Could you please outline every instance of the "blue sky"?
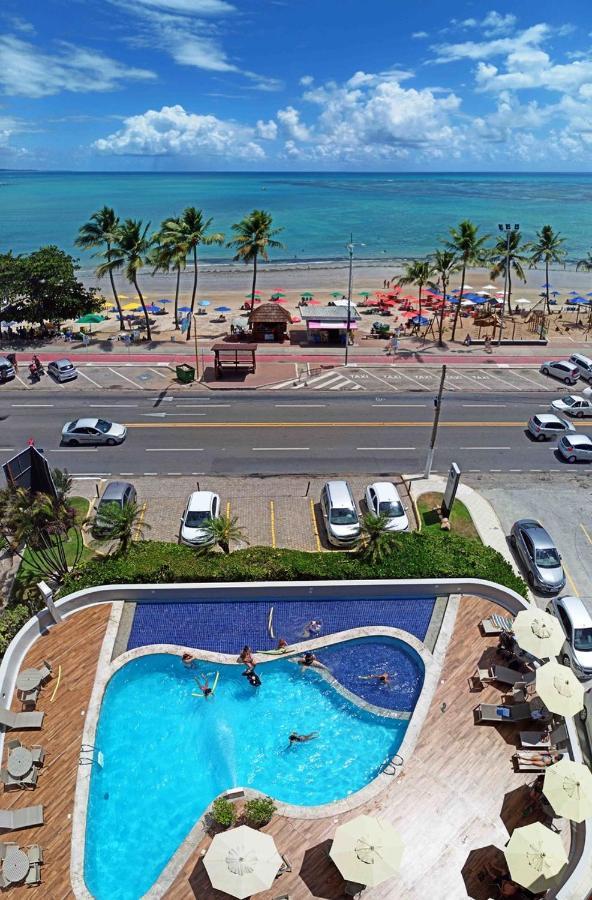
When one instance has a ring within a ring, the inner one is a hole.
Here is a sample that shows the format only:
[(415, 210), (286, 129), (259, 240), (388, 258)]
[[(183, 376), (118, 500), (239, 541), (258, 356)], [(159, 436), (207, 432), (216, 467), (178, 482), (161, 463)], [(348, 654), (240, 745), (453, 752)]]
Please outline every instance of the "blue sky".
[(24, 5), (21, 0), (3, 0), (0, 16), (0, 167), (111, 170), (329, 170), (333, 171), (498, 170), (590, 171), (592, 155), (592, 19), (588, 0), (521, 4), (500, 0), (496, 3), (392, 0), (162, 0), (46, 0)]

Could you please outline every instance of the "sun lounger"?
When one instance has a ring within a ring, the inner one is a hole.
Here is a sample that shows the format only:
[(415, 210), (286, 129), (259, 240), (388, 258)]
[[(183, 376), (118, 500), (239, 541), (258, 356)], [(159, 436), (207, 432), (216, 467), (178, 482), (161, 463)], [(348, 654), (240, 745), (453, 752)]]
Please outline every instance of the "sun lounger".
[(39, 687), (32, 690), (24, 692), (25, 691), (18, 691), (18, 698), (21, 702), (25, 708), (34, 708), (36, 704), (39, 697), (40, 691)]
[(474, 713), (476, 723), (484, 722), (489, 723), (494, 722), (498, 723), (524, 721), (532, 718), (532, 710), (529, 703), (519, 703), (507, 706), (492, 704), (480, 704), (475, 708)]
[[(516, 772), (544, 772), (546, 768), (545, 766), (537, 765), (529, 763), (527, 759), (519, 759), (516, 754), (513, 757)], [(535, 759), (541, 756), (541, 750), (533, 750), (531, 756)], [(530, 751), (521, 751), (522, 756), (525, 752), (530, 754)]]
[(33, 788), (36, 786), (39, 775), (39, 771), (38, 767), (34, 766), (33, 767), (28, 774), (23, 777), (20, 781), (21, 785), (26, 788)]
[(561, 744), (566, 742), (568, 738), (567, 731), (565, 724), (561, 724), (549, 732), (548, 730), (542, 730), (526, 731), (520, 732), (521, 748), (529, 750), (536, 750), (556, 748)]
[(43, 850), (39, 845), (35, 844), (29, 846), (26, 851), (29, 862), (33, 864), (36, 863), (43, 863)]
[(514, 619), (497, 614), (492, 614), (489, 618), (483, 619), (480, 624), (482, 632), (485, 636), (493, 636), (501, 634), (503, 632), (511, 631), (513, 627), (513, 620)]
[(44, 712), (19, 712), (15, 713), (9, 710), (4, 707), (0, 707), (0, 725), (10, 729), (37, 729), (41, 728), (44, 717)]
[(519, 684), (528, 684), (534, 681), (536, 676), (535, 672), (520, 672), (505, 666), (495, 665), (486, 669), (478, 668), (476, 673), (479, 680), (483, 683), (490, 683), (497, 682), (513, 686)]
[(0, 809), (0, 830), (8, 831), (21, 829), (43, 825), (44, 821), (43, 809), (43, 805), (35, 805), (27, 807), (7, 810)]
[(37, 766), (42, 766), (44, 762), (45, 756), (45, 752), (43, 747), (38, 745), (34, 745), (31, 749), (33, 764)]
[(25, 878), (25, 885), (35, 885), (41, 883), (41, 869), (39, 863), (33, 863), (30, 867), (28, 872)]
[(21, 780), (13, 777), (8, 771), (9, 770), (2, 768), (4, 769), (0, 769), (0, 781), (4, 786), (5, 790), (9, 790), (21, 787)]
[(42, 665), (39, 670), (41, 677), (41, 683), (43, 684), (51, 678), (53, 670), (50, 662), (44, 661)]

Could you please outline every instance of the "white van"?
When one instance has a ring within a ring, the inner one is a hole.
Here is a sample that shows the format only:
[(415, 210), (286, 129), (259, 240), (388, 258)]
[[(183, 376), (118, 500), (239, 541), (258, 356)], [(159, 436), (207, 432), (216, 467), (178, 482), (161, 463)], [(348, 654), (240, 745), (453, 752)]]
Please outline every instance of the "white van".
[(358, 514), (353, 496), (347, 481), (330, 481), (324, 484), (321, 494), (321, 509), (329, 542), (338, 547), (351, 547), (359, 540), (361, 533), (361, 528)]
[(569, 357), (569, 361), (579, 369), (580, 377), (587, 381), (592, 383), (592, 359), (579, 353), (574, 353)]

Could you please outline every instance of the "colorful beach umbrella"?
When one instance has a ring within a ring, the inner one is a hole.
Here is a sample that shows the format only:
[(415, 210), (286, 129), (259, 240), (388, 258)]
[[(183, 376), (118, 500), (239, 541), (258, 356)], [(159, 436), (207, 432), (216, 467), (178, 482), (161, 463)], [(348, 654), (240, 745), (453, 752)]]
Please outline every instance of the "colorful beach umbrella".
[(84, 325), (87, 324), (97, 324), (104, 321), (105, 317), (99, 314), (90, 313), (83, 316), (76, 320), (76, 324)]
[(129, 311), (136, 309), (137, 305), (137, 302), (130, 302), (122, 306), (123, 311), (124, 310), (131, 310)]
[(202, 300), (198, 302), (198, 306), (204, 308), (210, 305), (211, 301), (207, 300)]
[(173, 303), (174, 301), (170, 299), (166, 298), (162, 298), (157, 301), (157, 302), (165, 304)]
[(361, 815), (339, 826), (336, 830), (329, 854), (346, 881), (374, 887), (396, 874), (399, 869), (403, 852), (403, 845), (400, 835), (390, 824), (368, 815)]
[(154, 304), (149, 304), (151, 305), (146, 306), (146, 310), (151, 313), (156, 314), (157, 314), (161, 312), (161, 307), (159, 307)]
[(532, 824), (514, 830), (504, 852), (512, 880), (536, 894), (546, 889), (546, 882), (558, 874), (568, 860), (560, 834), (555, 833), (538, 821)]
[(410, 319), (412, 324), (422, 326), (429, 324), (429, 320), (423, 316), (417, 315)]
[(309, 299), (314, 297), (314, 295), (313, 293), (309, 291), (306, 291), (301, 294), (301, 297), (305, 299)]
[(367, 291), (360, 291), (357, 295), (365, 298), (367, 298), (371, 296), (371, 293)]
[(495, 291), (497, 288), (497, 286), (493, 284), (487, 284), (489, 285), (484, 285), (483, 290), (490, 291)]
[(343, 291), (333, 291), (332, 293), (331, 291), (331, 296), (335, 298), (343, 297), (344, 295)]

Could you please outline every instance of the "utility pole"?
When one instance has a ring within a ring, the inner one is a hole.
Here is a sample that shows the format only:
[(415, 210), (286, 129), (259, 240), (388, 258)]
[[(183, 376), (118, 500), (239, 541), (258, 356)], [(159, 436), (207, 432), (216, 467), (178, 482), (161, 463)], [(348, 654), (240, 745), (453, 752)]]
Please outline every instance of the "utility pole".
[(360, 246), (365, 246), (365, 243), (353, 242), (353, 234), (350, 233), (350, 241), (346, 246), (349, 256), (348, 292), (347, 299), (347, 312), (346, 335), (345, 350), (344, 365), (348, 366), (349, 342), (351, 327), (351, 304), (353, 281), (353, 262), (354, 248), (356, 244)]
[(446, 365), (442, 365), (442, 369), (440, 383), (437, 397), (434, 398), (434, 419), (428, 452), (424, 472), (424, 478), (429, 478), (431, 473), (435, 449), (439, 421), (446, 374)]
[(512, 229), (516, 232), (520, 230), (520, 224), (514, 224), (513, 229), (511, 224), (505, 224), (498, 223), (498, 229), (503, 232), (506, 231), (506, 261), (504, 277), (504, 284), (503, 303), (500, 322), (499, 336), (498, 341), (498, 347), (501, 343), (504, 327), (504, 321), (506, 305), (509, 277), (510, 242)]
[(195, 356), (195, 380), (199, 382), (199, 367), (198, 350), (197, 333), (197, 329), (196, 314), (195, 313), (192, 315), (193, 321), (194, 350)]

